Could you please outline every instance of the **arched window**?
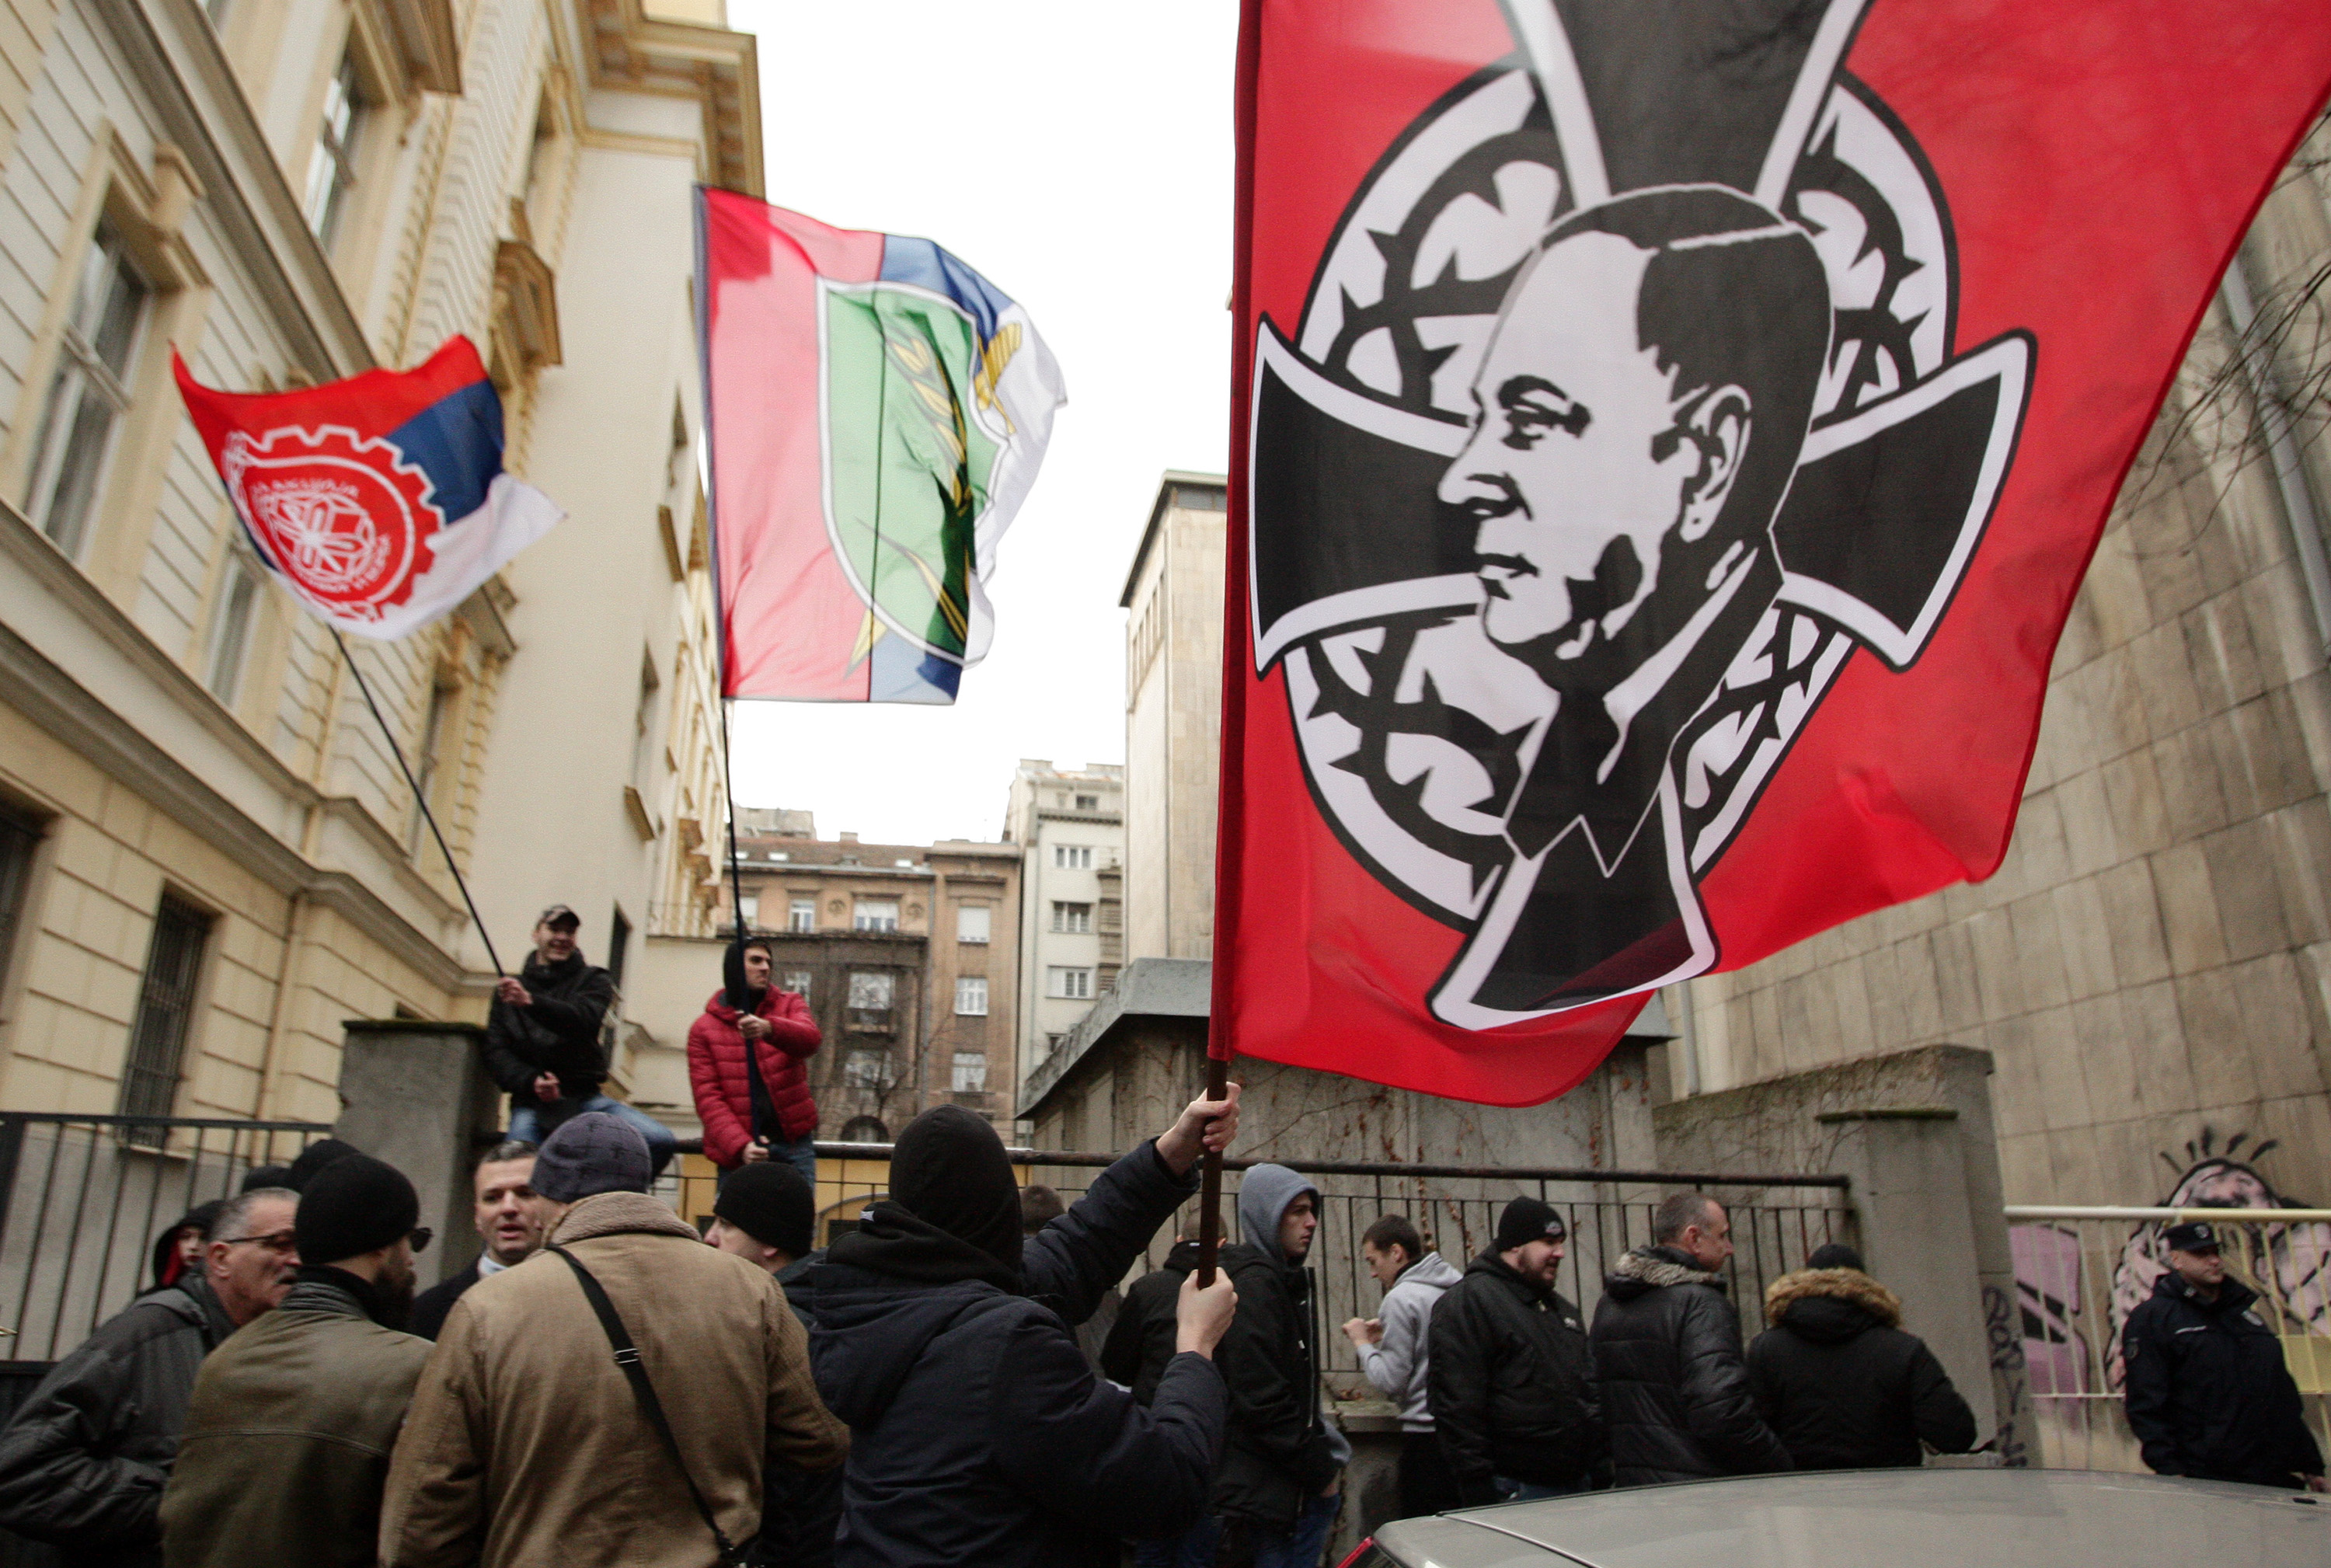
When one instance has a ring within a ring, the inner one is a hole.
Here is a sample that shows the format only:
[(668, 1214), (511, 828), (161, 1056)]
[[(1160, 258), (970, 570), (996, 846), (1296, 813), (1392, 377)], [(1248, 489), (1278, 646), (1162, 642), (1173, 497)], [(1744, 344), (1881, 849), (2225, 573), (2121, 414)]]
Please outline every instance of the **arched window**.
[(842, 1126), (840, 1141), (851, 1143), (887, 1143), (891, 1138), (884, 1123), (878, 1117), (861, 1115), (852, 1118)]

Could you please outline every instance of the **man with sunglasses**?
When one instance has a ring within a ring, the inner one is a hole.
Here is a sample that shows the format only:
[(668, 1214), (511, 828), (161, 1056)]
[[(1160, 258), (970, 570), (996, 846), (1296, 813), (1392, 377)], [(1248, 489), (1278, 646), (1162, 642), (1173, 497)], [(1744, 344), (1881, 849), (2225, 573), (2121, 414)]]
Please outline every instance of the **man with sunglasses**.
[(299, 1194), (282, 1188), (259, 1188), (229, 1200), (210, 1221), (199, 1268), (190, 1268), (172, 1285), (140, 1297), (50, 1371), (0, 1435), (0, 1525), (59, 1549), (76, 1568), (157, 1568), (163, 1563), (158, 1506), (178, 1449), (193, 1389), (205, 1358), (239, 1328), (273, 1308), (290, 1288), (298, 1261), (293, 1227)]
[(376, 1158), (354, 1153), (316, 1174), (304, 1192), (293, 1226), (300, 1262), (295, 1280), (277, 1309), (232, 1338), (205, 1363), (195, 1385), (178, 1459), (161, 1504), (166, 1563), (171, 1568), (265, 1563), (368, 1568), (376, 1561), (380, 1503), (391, 1449), (432, 1345), (404, 1331), (414, 1300), (414, 1255), (428, 1245), (414, 1188), (400, 1172)]

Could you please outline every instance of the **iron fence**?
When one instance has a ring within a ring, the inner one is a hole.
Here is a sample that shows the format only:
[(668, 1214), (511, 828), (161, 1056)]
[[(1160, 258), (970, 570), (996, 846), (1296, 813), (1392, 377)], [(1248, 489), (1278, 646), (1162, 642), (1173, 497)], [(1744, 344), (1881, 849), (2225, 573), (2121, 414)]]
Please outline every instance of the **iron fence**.
[(2145, 1469), (2126, 1417), (2121, 1337), (2128, 1317), (2168, 1269), (2163, 1228), (2184, 1221), (2208, 1220), (2217, 1228), (2229, 1273), (2259, 1293), (2254, 1309), (2278, 1335), (2319, 1443), (2331, 1452), (2331, 1210), (2204, 1209), (2012, 1206), (2007, 1209), (2025, 1363), (2047, 1467), (2141, 1472)]
[[(1762, 1292), (1774, 1277), (1803, 1267), (1807, 1253), (1829, 1240), (1851, 1240), (1853, 1222), (1844, 1175), (1508, 1167), (1426, 1164), (1288, 1160), (1280, 1163), (1310, 1177), (1322, 1193), (1322, 1221), (1310, 1261), (1323, 1375), (1338, 1397), (1368, 1396), (1355, 1346), (1337, 1329), (1348, 1318), (1374, 1316), (1382, 1293), (1366, 1269), (1359, 1239), (1384, 1213), (1406, 1214), (1429, 1245), (1459, 1269), (1489, 1247), (1503, 1204), (1518, 1195), (1535, 1195), (1562, 1213), (1571, 1234), (1557, 1279), (1557, 1289), (1591, 1315), (1604, 1276), (1628, 1249), (1649, 1241), (1652, 1212), (1668, 1193), (1701, 1188), (1727, 1203), (1736, 1250), (1726, 1270), (1747, 1333), (1761, 1327)], [(885, 1190), (890, 1145), (819, 1143), (820, 1244), (855, 1222), (858, 1211)], [(1084, 1191), (1092, 1172), (1120, 1157), (1101, 1153), (1010, 1150), (1023, 1180), (1051, 1185), (1070, 1202)], [(1145, 1267), (1156, 1267), (1177, 1236), (1197, 1234), (1195, 1196), (1152, 1241)], [(1226, 1161), (1223, 1198), (1226, 1240), (1237, 1240), (1237, 1174), (1256, 1161)]]
[(46, 1364), (77, 1345), (91, 1330), (153, 1285), (151, 1255), (160, 1230), (202, 1202), (234, 1194), (248, 1170), (269, 1164), (288, 1164), (310, 1142), (331, 1132), (328, 1125), (305, 1122), (0, 1112), (0, 1326), (13, 1331), (5, 1354), (17, 1364)]

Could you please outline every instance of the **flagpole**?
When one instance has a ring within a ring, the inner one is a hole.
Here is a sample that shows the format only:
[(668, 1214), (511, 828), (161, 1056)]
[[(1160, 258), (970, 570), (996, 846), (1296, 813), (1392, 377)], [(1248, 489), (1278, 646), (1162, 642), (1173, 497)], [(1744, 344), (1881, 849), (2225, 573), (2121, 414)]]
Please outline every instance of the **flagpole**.
[(729, 693), (729, 631), (723, 587), (713, 411), (713, 386), (709, 323), (711, 306), (708, 257), (708, 191), (711, 188), (699, 182), (692, 192), (696, 267), (695, 311), (701, 405), (699, 429), (705, 451), (701, 477), (706, 506), (710, 586), (714, 610), (715, 660), (729, 874), (735, 917), (735, 940), (741, 943), (747, 935), (743, 908), (731, 758), (734, 701)]
[(498, 976), (507, 977), (484, 922), (417, 779), (406, 759), (351, 651), (339, 629), (327, 622), (343, 658), (410, 788), (424, 821), (442, 852)]
[[(1217, 1102), (1227, 1096), (1229, 1068), (1234, 1050), (1231, 1024), (1242, 896), (1241, 867), (1243, 853), (1242, 769), (1244, 716), (1245, 563), (1238, 527), (1227, 529), (1220, 776), (1218, 784), (1217, 881), (1214, 930), (1231, 936), (1213, 950), (1207, 1056), (1207, 1098)], [(1244, 429), (1251, 356), (1245, 332), (1253, 204), (1253, 149), (1261, 37), (1261, 0), (1242, 0), (1233, 109), (1236, 165), (1233, 214), (1232, 385), (1231, 457), (1227, 518), (1235, 518), (1245, 501)], [(1222, 1236), (1222, 1153), (1210, 1151), (1203, 1155), (1201, 1175), (1200, 1250), (1195, 1277), (1200, 1289), (1213, 1286)]]

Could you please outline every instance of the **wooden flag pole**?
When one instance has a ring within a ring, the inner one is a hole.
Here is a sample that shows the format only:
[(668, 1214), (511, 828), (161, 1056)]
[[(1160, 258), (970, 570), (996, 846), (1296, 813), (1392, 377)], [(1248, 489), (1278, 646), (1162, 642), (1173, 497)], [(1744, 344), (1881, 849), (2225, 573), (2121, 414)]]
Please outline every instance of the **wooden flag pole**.
[[(1221, 1212), (1223, 1154), (1210, 1149), (1202, 1155), (1201, 1172), (1200, 1251), (1197, 1268), (1197, 1285), (1202, 1289), (1213, 1286), (1216, 1269), (1216, 1259), (1223, 1234)], [(1229, 1058), (1209, 1052), (1206, 1098), (1219, 1102), (1227, 1096)]]

